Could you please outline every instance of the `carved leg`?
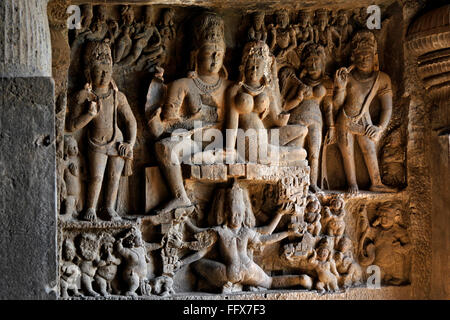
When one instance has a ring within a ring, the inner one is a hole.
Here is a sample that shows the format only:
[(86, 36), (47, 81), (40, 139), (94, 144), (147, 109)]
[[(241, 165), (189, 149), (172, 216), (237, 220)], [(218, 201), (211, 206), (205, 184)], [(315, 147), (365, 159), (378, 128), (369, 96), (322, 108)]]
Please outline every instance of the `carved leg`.
[(124, 159), (120, 157), (110, 157), (108, 161), (108, 166), (107, 170), (108, 178), (108, 182), (106, 187), (105, 202), (105, 206), (106, 210), (109, 220), (119, 220), (121, 219), (115, 210), (115, 206), (117, 198), (120, 180), (121, 175), (124, 165)]
[(81, 276), (81, 281), (82, 287), (84, 290), (85, 295), (90, 296), (96, 297), (101, 296), (93, 290), (92, 285), (92, 278), (88, 275), (83, 273)]
[(295, 146), (303, 148), (305, 138), (308, 132), (308, 127), (301, 125), (286, 125), (286, 126), (279, 128), (279, 140), (280, 146)]
[(97, 275), (96, 274), (95, 279), (96, 283), (98, 284), (101, 295), (105, 296), (105, 297), (109, 296), (108, 290), (107, 289), (108, 285), (107, 281), (103, 278)]
[(211, 284), (215, 286), (220, 287), (224, 286), (228, 281), (227, 270), (226, 266), (222, 263), (207, 259), (202, 259), (193, 263), (192, 265), (195, 271), (204, 278)]
[(358, 187), (356, 179), (356, 173), (354, 155), (354, 138), (352, 134), (347, 132), (339, 134), (347, 136), (343, 139), (338, 139), (347, 141), (339, 141), (338, 145), (342, 155), (345, 173), (347, 178), (348, 190), (351, 193), (358, 193)]
[(125, 294), (127, 296), (137, 297), (137, 295), (136, 290), (139, 288), (140, 284), (140, 279), (138, 275), (136, 273), (132, 272), (130, 273), (132, 274), (127, 274), (125, 279), (124, 279), (128, 285), (128, 289)]
[(187, 195), (184, 186), (181, 169), (180, 162), (181, 155), (178, 153), (182, 153), (183, 145), (185, 143), (190, 145), (191, 141), (184, 142), (170, 141), (169, 139), (165, 139), (155, 144), (155, 149), (158, 161), (160, 163), (160, 167), (166, 179), (173, 197), (173, 199), (167, 203), (164, 207), (158, 210), (158, 214), (164, 213), (180, 207), (186, 207), (192, 205), (190, 200)]
[(118, 65), (123, 66), (128, 66), (135, 62), (138, 59), (142, 52), (143, 49), (144, 48), (139, 45), (135, 45), (133, 48), (131, 53), (123, 60), (118, 63)]
[(375, 143), (366, 136), (357, 136), (357, 140), (362, 151), (371, 181), (371, 185), (370, 190), (376, 192), (393, 192), (397, 190), (387, 187), (382, 183), (379, 168), (378, 160), (377, 156)]
[(309, 131), (307, 137), (307, 141), (309, 146), (308, 155), (308, 159), (310, 166), (311, 170), (310, 175), (310, 187), (311, 191), (315, 193), (320, 192), (320, 190), (317, 184), (318, 179), (319, 161), (320, 150), (322, 139), (322, 125), (320, 124), (314, 123), (309, 126)]
[(68, 285), (66, 281), (62, 280), (60, 282), (60, 293), (62, 297), (62, 298), (66, 299), (69, 298), (68, 291)]
[(76, 197), (72, 195), (68, 195), (65, 200), (65, 206), (64, 215), (68, 216), (69, 217), (71, 216), (75, 216), (77, 212), (76, 209)]
[(283, 276), (276, 276), (272, 277), (272, 281), (271, 288), (286, 288), (296, 286), (300, 286), (309, 290), (310, 288), (311, 290), (313, 282), (311, 278), (312, 277), (310, 277), (306, 275), (287, 275)]
[(88, 152), (90, 179), (89, 184), (87, 190), (87, 194), (86, 205), (87, 209), (84, 215), (83, 219), (91, 221), (96, 219), (96, 210), (101, 189), (103, 178), (108, 157), (109, 156), (90, 150)]

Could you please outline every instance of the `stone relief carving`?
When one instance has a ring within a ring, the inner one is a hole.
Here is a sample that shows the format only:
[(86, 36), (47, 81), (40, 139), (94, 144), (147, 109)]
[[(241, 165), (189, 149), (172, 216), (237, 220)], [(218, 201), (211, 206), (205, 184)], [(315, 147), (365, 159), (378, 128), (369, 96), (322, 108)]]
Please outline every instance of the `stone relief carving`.
[[(231, 293), (246, 290), (254, 291), (284, 288), (332, 292), (363, 285), (366, 266), (373, 264), (381, 266), (384, 284), (402, 284), (408, 281), (408, 273), (393, 270), (384, 257), (398, 251), (395, 264), (406, 271), (409, 263), (400, 256), (410, 249), (407, 230), (396, 222), (385, 230), (382, 224), (365, 222), (355, 229), (358, 212), (349, 203), (366, 200), (365, 193), (379, 200), (405, 184), (400, 179), (404, 161), (393, 156), (403, 150), (403, 141), (390, 131), (379, 158), (377, 146), (395, 111), (390, 77), (379, 70), (377, 39), (372, 32), (360, 28), (349, 11), (337, 10), (257, 12), (248, 15), (243, 47), (229, 45), (228, 33), (236, 32), (219, 13), (205, 12), (189, 20), (178, 9), (155, 6), (101, 6), (83, 5), (81, 29), (71, 32), (71, 68), (63, 154), (60, 228), (62, 237), (60, 283), (61, 297), (143, 297), (197, 291)], [(365, 165), (371, 182), (370, 191), (359, 183), (357, 165)], [(332, 190), (337, 169), (345, 177), (348, 191)], [(257, 139), (254, 147), (246, 144), (243, 154), (239, 148), (240, 131), (248, 133), (244, 140)], [(152, 198), (152, 207), (145, 212), (140, 193)], [(400, 246), (389, 246), (383, 241), (392, 234)], [(162, 192), (148, 193), (150, 186), (152, 190), (166, 188), (167, 198)], [(228, 59), (230, 50), (238, 53), (237, 60)], [(356, 157), (355, 138), (363, 157)], [(332, 156), (333, 147), (343, 158)]]
[(375, 264), (381, 268), (381, 277), (383, 282), (397, 285), (405, 283), (408, 279), (408, 268), (407, 264), (408, 254), (412, 247), (407, 231), (402, 222), (401, 209), (398, 203), (388, 203), (380, 205), (377, 211), (375, 221), (369, 222), (365, 205), (360, 206), (360, 219), (359, 226), (361, 233), (359, 241), (359, 261), (364, 266)]
[[(121, 219), (115, 210), (115, 205), (121, 175), (131, 175), (131, 162), (133, 158), (133, 148), (136, 138), (136, 120), (124, 94), (120, 92), (112, 79), (112, 56), (110, 48), (107, 42), (92, 41), (87, 44), (85, 60), (87, 64), (85, 71), (88, 82), (76, 96), (76, 102), (66, 129), (73, 132), (88, 126), (88, 134), (87, 138), (88, 148), (88, 163), (90, 175), (86, 200), (86, 210), (83, 215), (83, 219), (93, 222), (97, 217), (96, 211), (105, 172), (108, 179), (106, 187), (105, 204), (106, 215), (108, 220)], [(119, 116), (124, 120), (124, 128), (120, 130), (118, 123)]]

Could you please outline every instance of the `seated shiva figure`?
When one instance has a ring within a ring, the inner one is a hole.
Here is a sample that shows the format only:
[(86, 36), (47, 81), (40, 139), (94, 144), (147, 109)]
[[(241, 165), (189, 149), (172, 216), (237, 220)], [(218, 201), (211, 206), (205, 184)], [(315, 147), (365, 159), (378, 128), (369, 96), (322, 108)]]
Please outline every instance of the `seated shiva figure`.
[[(280, 107), (278, 83), (275, 58), (270, 53), (269, 46), (262, 41), (248, 42), (244, 48), (240, 68), (240, 81), (228, 89), (226, 102), (228, 107), (227, 128), (227, 138), (226, 151), (233, 150), (237, 143), (238, 155), (251, 162), (268, 163), (272, 163), (279, 160), (283, 161), (291, 159), (295, 161), (305, 159), (306, 152), (302, 147), (292, 148), (288, 144), (299, 137), (303, 137), (307, 131), (306, 127), (298, 127), (286, 126), (290, 114), (283, 114)], [(270, 131), (265, 129), (271, 129), (270, 122), (279, 130), (279, 141), (269, 141)], [(245, 135), (251, 141), (247, 144), (241, 138)], [(244, 143), (247, 150), (241, 150)], [(243, 132), (238, 129), (244, 130), (244, 135), (238, 134)], [(260, 152), (266, 148), (265, 152)], [(279, 155), (279, 159), (274, 156)], [(282, 148), (279, 146), (287, 146)]]
[[(306, 275), (294, 275), (270, 276), (257, 264), (253, 260), (249, 248), (277, 242), (289, 236), (300, 236), (302, 232), (294, 229), (278, 233), (272, 234), (283, 215), (291, 211), (281, 209), (276, 215), (268, 226), (262, 227), (256, 227), (249, 197), (245, 190), (236, 183), (228, 190), (223, 215), (217, 213), (217, 222), (218, 226), (210, 228), (199, 228), (195, 226), (188, 220), (186, 225), (195, 232), (212, 231), (213, 236), (210, 245), (199, 251), (182, 259), (181, 266), (191, 263), (195, 271), (212, 285), (222, 289), (223, 293), (241, 291), (244, 285), (255, 289), (282, 288), (300, 286), (308, 289), (312, 288), (312, 279)], [(220, 255), (220, 261), (203, 258), (213, 247), (216, 242)]]
[[(227, 74), (223, 62), (225, 52), (224, 29), (224, 21), (216, 15), (211, 13), (207, 13), (200, 16), (194, 26), (194, 38), (193, 44), (194, 48), (191, 53), (193, 71), (188, 77), (179, 79), (170, 84), (163, 106), (155, 110), (148, 122), (152, 135), (158, 140), (155, 144), (156, 155), (162, 172), (165, 177), (173, 198), (156, 211), (159, 215), (178, 208), (187, 207), (192, 205), (184, 186), (181, 168), (181, 163), (185, 161), (191, 161), (192, 154), (204, 151), (203, 132), (209, 129), (222, 130), (224, 118), (225, 93), (230, 83), (227, 79)], [(181, 140), (177, 139), (176, 128), (186, 129)], [(193, 128), (195, 121), (201, 122), (201, 127), (197, 129)], [(186, 155), (185, 150), (190, 150)], [(207, 140), (206, 145), (211, 143)]]

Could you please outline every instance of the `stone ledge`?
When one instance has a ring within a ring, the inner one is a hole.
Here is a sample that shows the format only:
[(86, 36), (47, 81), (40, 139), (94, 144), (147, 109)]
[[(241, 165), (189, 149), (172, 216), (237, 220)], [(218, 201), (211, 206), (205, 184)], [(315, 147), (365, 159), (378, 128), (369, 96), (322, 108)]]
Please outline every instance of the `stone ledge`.
[(309, 174), (309, 168), (305, 160), (302, 165), (294, 166), (284, 166), (266, 165), (253, 163), (241, 164), (216, 164), (206, 165), (182, 164), (183, 178), (208, 182), (225, 182), (230, 178), (238, 178), (246, 180), (263, 181), (270, 183), (275, 183), (279, 181), (281, 177), (294, 175), (299, 176), (303, 176)]
[(337, 293), (330, 293), (320, 294), (315, 291), (299, 290), (271, 290), (256, 292), (244, 292), (227, 294), (223, 295), (219, 294), (201, 293), (179, 293), (169, 297), (162, 297), (154, 295), (135, 298), (122, 296), (115, 296), (95, 298), (93, 297), (84, 297), (80, 298), (72, 297), (67, 300), (187, 300), (253, 300), (397, 300), (412, 299), (412, 290), (410, 285), (406, 286), (387, 286), (380, 289), (368, 289), (364, 287), (351, 288)]

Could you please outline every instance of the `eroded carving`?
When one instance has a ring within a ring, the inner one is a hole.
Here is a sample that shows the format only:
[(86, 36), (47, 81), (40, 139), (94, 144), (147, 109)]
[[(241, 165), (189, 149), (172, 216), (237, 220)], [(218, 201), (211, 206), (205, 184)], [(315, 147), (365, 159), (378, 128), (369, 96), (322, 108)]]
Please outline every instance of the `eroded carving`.
[[(131, 162), (133, 158), (133, 147), (135, 143), (137, 127), (136, 120), (124, 94), (120, 92), (112, 79), (112, 57), (110, 48), (107, 42), (89, 42), (86, 51), (85, 59), (86, 65), (86, 77), (88, 81), (84, 89), (78, 92), (75, 99), (76, 104), (73, 108), (67, 128), (71, 132), (88, 127), (88, 163), (90, 175), (87, 191), (86, 208), (82, 218), (89, 221), (94, 221), (97, 217), (96, 211), (105, 172), (107, 173), (108, 180), (106, 185), (105, 208), (107, 219), (112, 220), (121, 219), (115, 209), (120, 177), (124, 175), (131, 175)], [(125, 125), (121, 131), (119, 127), (118, 117), (122, 118)]]
[[(407, 231), (395, 218), (392, 227), (366, 222), (359, 234), (354, 231), (356, 204), (383, 201), (383, 192), (397, 191), (382, 184), (381, 179), (390, 186), (402, 186), (405, 157), (398, 156), (404, 149), (398, 122), (387, 130), (393, 109), (393, 96), (389, 76), (379, 70), (375, 35), (362, 29), (348, 11), (300, 10), (293, 25), (289, 21), (296, 13), (284, 9), (267, 18), (264, 11), (252, 12), (250, 28), (228, 38), (237, 28), (226, 23), (229, 18), (209, 12), (190, 20), (177, 7), (141, 6), (84, 5), (80, 30), (73, 31), (70, 94), (75, 98), (69, 103), (61, 178), (63, 183), (60, 225), (64, 240), (61, 255), (60, 291), (62, 298), (127, 296), (132, 299), (153, 295), (170, 296), (177, 290), (233, 292), (245, 290), (255, 291), (281, 288), (304, 289), (331, 292), (362, 285), (365, 273), (361, 266), (379, 265), (383, 272), (383, 284), (401, 284), (409, 281), (406, 253), (410, 248)], [(375, 193), (359, 193), (354, 150), (355, 138), (359, 144)], [(349, 195), (340, 191), (324, 191), (335, 184), (337, 169), (345, 173)], [(250, 139), (249, 129), (256, 130), (257, 142), (240, 150), (237, 132), (245, 131)], [(139, 202), (145, 178), (145, 200), (151, 200), (144, 213)], [(377, 143), (386, 130), (380, 157), (382, 175), (378, 166)], [(372, 115), (371, 102), (380, 102), (380, 114)], [(343, 160), (331, 157), (333, 150), (340, 150)], [(141, 89), (150, 83), (145, 102)], [(396, 251), (393, 265), (385, 259)], [(103, 206), (105, 213), (100, 222), (97, 213)], [(216, 139), (222, 142), (212, 148), (207, 144)], [(401, 245), (386, 245), (385, 237)], [(276, 130), (279, 139), (274, 143), (272, 130)], [(134, 175), (131, 169), (132, 160), (137, 160)], [(391, 209), (379, 209), (380, 217)], [(334, 83), (328, 75), (336, 72)], [(248, 42), (239, 45), (238, 37)], [(265, 19), (276, 22), (266, 26)]]

